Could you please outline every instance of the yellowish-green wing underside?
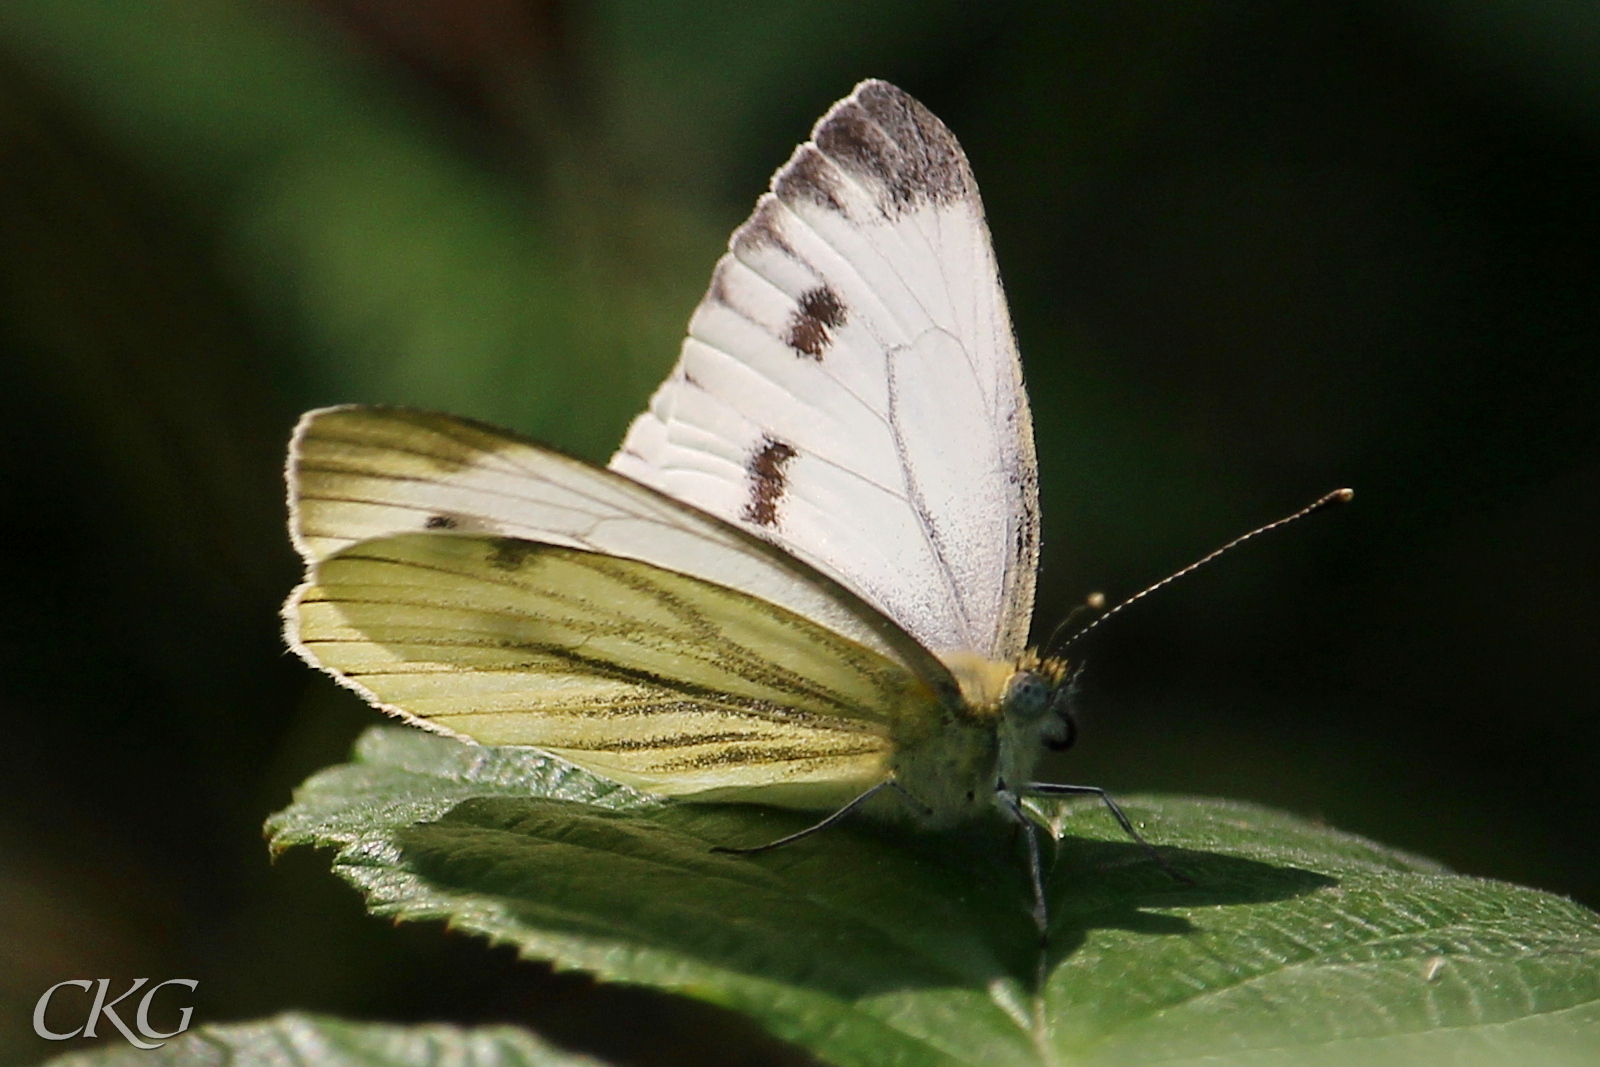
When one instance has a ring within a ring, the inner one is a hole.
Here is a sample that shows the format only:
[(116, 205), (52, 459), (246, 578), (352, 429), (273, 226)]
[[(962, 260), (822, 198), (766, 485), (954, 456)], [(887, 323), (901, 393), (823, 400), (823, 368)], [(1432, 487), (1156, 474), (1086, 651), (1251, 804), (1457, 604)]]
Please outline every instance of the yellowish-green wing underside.
[(736, 590), (788, 610), (896, 662), (956, 703), (956, 684), (943, 664), (888, 618), (835, 581), (748, 533), (618, 474), (482, 424), (449, 415), (378, 407), (346, 406), (314, 410), (302, 416), (291, 443), (287, 474), (293, 542), (309, 567), (362, 540), (428, 530), (507, 536), (635, 560)]
[(290, 641), (298, 652), (391, 712), (424, 726), (484, 743), (535, 745), (613, 779), (663, 794), (734, 798), (758, 788), (760, 802), (815, 807), (841, 802), (884, 778), (895, 745), (939, 723), (943, 707), (933, 688), (901, 664), (786, 609), (739, 591), (630, 559), (509, 537), (424, 532), (380, 538), (348, 546), (317, 562), (286, 608)]

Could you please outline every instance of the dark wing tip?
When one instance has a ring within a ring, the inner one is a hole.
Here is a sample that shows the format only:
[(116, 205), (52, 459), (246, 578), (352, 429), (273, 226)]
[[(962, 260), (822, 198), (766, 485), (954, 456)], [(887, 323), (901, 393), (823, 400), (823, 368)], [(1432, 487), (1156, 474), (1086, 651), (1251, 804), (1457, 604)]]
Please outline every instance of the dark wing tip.
[(953, 133), (927, 108), (900, 88), (878, 79), (859, 82), (851, 94), (833, 105), (813, 127), (811, 139), (799, 146), (771, 180), (771, 199), (763, 198), (752, 217), (734, 233), (731, 247), (772, 246), (785, 248), (780, 210), (773, 199), (792, 208), (807, 205), (847, 214), (850, 185), (864, 187), (883, 215), (895, 216), (930, 203), (978, 202), (978, 192), (968, 161)]
[[(928, 203), (941, 204), (976, 198), (976, 186), (965, 155), (953, 133), (924, 105), (896, 86), (880, 80), (862, 81), (849, 96), (835, 104), (816, 124), (811, 139), (819, 153), (848, 176), (876, 191), (880, 208), (890, 215), (913, 209)], [(773, 188), (782, 195), (785, 178), (804, 167), (814, 172), (819, 169), (815, 161), (802, 161), (805, 153), (799, 152), (779, 174)]]

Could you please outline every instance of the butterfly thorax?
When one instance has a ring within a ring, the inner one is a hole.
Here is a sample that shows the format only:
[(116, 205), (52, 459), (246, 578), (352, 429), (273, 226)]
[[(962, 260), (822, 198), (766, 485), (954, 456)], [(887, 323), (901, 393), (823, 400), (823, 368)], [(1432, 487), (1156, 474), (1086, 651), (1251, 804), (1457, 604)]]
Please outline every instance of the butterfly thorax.
[(987, 809), (998, 786), (1015, 788), (1031, 780), (1033, 769), (1043, 749), (1060, 749), (1069, 746), (1075, 733), (1070, 712), (1071, 673), (1063, 660), (1042, 658), (1032, 649), (1013, 661), (994, 660), (972, 653), (948, 654), (942, 658), (960, 687), (962, 713), (923, 743), (906, 746), (894, 759), (894, 775), (902, 788), (928, 809), (925, 821), (938, 826), (959, 823)]

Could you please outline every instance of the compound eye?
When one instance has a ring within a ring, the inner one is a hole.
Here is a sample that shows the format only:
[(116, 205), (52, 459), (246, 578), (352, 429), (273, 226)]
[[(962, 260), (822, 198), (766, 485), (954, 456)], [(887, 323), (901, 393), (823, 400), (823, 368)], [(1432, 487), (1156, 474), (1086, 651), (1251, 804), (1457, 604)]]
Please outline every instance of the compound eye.
[(1044, 712), (1050, 702), (1049, 687), (1044, 678), (1032, 671), (1019, 671), (1010, 679), (1004, 699), (1005, 706), (1012, 713), (1028, 718), (1036, 717)]

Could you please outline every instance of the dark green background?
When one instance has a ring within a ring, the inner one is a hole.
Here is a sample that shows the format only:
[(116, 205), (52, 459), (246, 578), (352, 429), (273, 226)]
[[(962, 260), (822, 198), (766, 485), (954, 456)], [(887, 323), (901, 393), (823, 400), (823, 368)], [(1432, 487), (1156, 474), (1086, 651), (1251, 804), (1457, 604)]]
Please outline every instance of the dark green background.
[(282, 529), (281, 451), (297, 411), (334, 400), (399, 401), (488, 418), (602, 460), (665, 370), (724, 239), (815, 117), (862, 76), (889, 77), (926, 101), (963, 139), (983, 189), (1031, 383), (1046, 501), (1041, 634), (1091, 589), (1124, 596), (1232, 536), (1342, 484), (1359, 490), (1355, 505), (1239, 554), (1131, 612), (1088, 647), (1082, 742), (1049, 772), (1121, 791), (1193, 792), (1264, 801), (1481, 873), (1600, 902), (1600, 701), (1593, 668), (1600, 655), (1600, 16), (1593, 7), (1492, 0), (1122, 3), (540, 3), (535, 0), (172, 0), (106, 5), (80, 0), (10, 0), (0, 11), (0, 456), (7, 601), (0, 627), (0, 1059), (26, 1064), (63, 1049), (33, 1037), (26, 1017), (42, 989), (67, 977), (198, 977), (197, 1020), (218, 1021), (298, 1007), (376, 1018), (523, 1019), (562, 1041), (640, 1063), (770, 1063), (786, 1053), (737, 1020), (700, 1005), (590, 986), (430, 928), (387, 930), (308, 853), (269, 864), (259, 823), (375, 717), (281, 652), (274, 612), (298, 573)]

